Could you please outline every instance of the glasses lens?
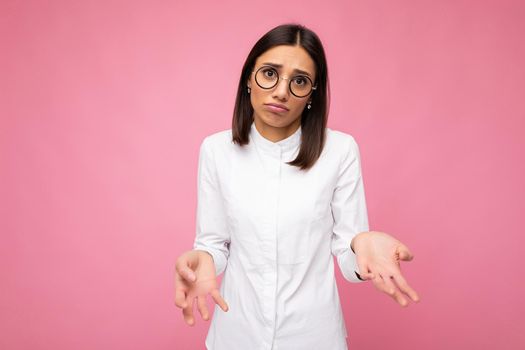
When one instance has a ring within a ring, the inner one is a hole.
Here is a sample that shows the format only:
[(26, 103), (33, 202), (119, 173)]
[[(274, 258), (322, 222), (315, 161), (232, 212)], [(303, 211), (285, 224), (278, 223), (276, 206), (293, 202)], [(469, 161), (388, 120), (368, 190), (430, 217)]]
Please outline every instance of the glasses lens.
[(303, 97), (307, 95), (311, 92), (312, 88), (312, 84), (311, 80), (307, 77), (303, 76), (297, 76), (293, 78), (292, 77), (291, 85), (290, 83), (291, 92), (295, 95), (299, 97)]
[(255, 78), (258, 85), (262, 88), (267, 89), (271, 88), (277, 84), (278, 78), (278, 74), (275, 69), (274, 69), (270, 67), (261, 67), (257, 72)]

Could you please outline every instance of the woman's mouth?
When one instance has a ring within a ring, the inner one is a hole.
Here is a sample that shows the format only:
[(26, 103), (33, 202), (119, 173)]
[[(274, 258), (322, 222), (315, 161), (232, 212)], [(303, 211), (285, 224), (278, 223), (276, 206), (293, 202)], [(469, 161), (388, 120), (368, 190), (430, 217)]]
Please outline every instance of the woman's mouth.
[(269, 110), (273, 112), (280, 113), (284, 113), (288, 111), (289, 110), (285, 108), (274, 104), (265, 104), (265, 107)]

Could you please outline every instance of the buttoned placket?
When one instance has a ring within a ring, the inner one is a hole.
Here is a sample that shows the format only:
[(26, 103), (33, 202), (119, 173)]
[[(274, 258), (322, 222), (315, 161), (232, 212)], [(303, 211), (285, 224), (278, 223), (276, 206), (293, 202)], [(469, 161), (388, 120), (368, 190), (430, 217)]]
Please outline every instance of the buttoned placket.
[(254, 141), (254, 147), (267, 180), (266, 190), (268, 215), (263, 227), (265, 233), (263, 242), (261, 242), (261, 249), (266, 263), (263, 268), (263, 294), (264, 302), (263, 309), (269, 337), (268, 343), (262, 345), (261, 349), (275, 349), (274, 344), (277, 320), (276, 317), (277, 300), (276, 300), (278, 281), (278, 248), (279, 226), (278, 228), (279, 216), (280, 188), (282, 181), (282, 172), (283, 162), (291, 160), (286, 158), (293, 152), (297, 151), (300, 142), (301, 128), (285, 139), (277, 142), (273, 142), (263, 137), (257, 130), (254, 123), (252, 125), (251, 136)]

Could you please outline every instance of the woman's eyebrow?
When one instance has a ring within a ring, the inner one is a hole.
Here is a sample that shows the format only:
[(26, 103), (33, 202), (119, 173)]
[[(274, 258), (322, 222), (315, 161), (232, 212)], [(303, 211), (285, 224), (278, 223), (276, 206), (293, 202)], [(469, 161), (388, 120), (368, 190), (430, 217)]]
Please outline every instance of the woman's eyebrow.
[[(262, 63), (262, 65), (267, 65), (271, 66), (275, 68), (282, 68), (282, 66), (283, 65), (269, 62), (264, 62), (266, 63)], [(307, 75), (311, 77), (310, 73), (307, 72), (303, 70), (298, 69), (294, 69), (294, 73), (295, 72), (302, 74)]]

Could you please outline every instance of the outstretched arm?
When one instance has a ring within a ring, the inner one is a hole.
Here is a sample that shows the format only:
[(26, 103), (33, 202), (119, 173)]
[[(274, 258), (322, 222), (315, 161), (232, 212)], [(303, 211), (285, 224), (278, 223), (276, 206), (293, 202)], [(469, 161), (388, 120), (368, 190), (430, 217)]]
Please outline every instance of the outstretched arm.
[(331, 202), (331, 209), (334, 220), (331, 247), (332, 254), (337, 258), (337, 262), (344, 278), (349, 282), (360, 283), (364, 280), (359, 274), (356, 254), (351, 249), (351, 243), (354, 237), (358, 234), (369, 230), (368, 219), (365, 195), (363, 179), (361, 175), (361, 170), (359, 150), (358, 146), (353, 137), (347, 137), (344, 153), (341, 160), (336, 184)]
[(196, 323), (193, 314), (193, 308), (195, 301), (203, 319), (208, 320), (210, 315), (206, 305), (206, 296), (211, 295), (215, 302), (224, 311), (228, 311), (228, 305), (220, 294), (216, 277), (226, 269), (229, 253), (229, 233), (227, 228), (222, 200), (219, 190), (219, 184), (216, 172), (216, 167), (210, 146), (207, 137), (202, 143), (200, 148), (198, 168), (198, 190), (196, 224), (196, 237), (194, 243), (194, 249), (183, 254), (177, 259), (175, 275), (175, 305), (181, 309), (186, 323), (192, 326)]

